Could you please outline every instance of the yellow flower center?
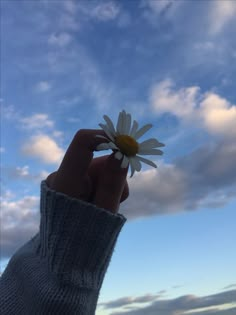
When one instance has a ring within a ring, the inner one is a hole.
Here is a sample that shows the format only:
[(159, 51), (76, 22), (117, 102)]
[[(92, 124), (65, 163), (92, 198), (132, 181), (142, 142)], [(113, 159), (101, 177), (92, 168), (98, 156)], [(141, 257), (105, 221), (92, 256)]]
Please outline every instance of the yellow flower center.
[(116, 145), (120, 150), (123, 154), (129, 157), (130, 156), (135, 156), (138, 152), (138, 144), (135, 140), (135, 139), (130, 136), (126, 135), (120, 135), (116, 137), (115, 142)]

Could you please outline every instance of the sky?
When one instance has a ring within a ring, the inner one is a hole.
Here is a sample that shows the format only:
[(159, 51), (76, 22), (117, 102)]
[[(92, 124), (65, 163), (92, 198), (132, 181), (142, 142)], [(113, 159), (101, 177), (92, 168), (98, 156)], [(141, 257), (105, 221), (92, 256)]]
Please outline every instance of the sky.
[(157, 169), (145, 166), (129, 180), (130, 196), (120, 207), (120, 211), (128, 219), (119, 237), (100, 295), (96, 315), (188, 315), (232, 315), (236, 313), (236, 253), (235, 249), (236, 229), (236, 96), (234, 78), (236, 71), (236, 42), (235, 37), (236, 17), (236, 1), (153, 0), (103, 1), (47, 0), (29, 1), (1, 0), (1, 49), (0, 62), (1, 97), (1, 143), (0, 147), (1, 167), (1, 250), (0, 261), (2, 273), (13, 253), (37, 232), (39, 227), (39, 205), (40, 183), (50, 173), (56, 170), (69, 144), (77, 130), (84, 128), (98, 129), (105, 113), (116, 123), (119, 112), (124, 109), (141, 124), (152, 123), (153, 127), (147, 134), (147, 138), (154, 137), (165, 143), (164, 156), (154, 156), (153, 161), (159, 165)]

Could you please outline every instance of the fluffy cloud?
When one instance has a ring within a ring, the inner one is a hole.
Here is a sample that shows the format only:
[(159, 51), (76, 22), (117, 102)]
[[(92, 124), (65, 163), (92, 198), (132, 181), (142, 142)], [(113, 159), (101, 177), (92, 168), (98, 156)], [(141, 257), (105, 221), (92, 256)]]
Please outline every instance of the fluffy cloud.
[(220, 0), (215, 0), (217, 1), (212, 1), (210, 6), (209, 7), (209, 12), (210, 34), (217, 34), (221, 32), (227, 24), (235, 19), (236, 9), (236, 2), (231, 0), (226, 0), (222, 1)]
[(231, 104), (225, 99), (216, 94), (212, 93), (207, 93), (204, 98), (202, 102), (200, 103), (200, 107), (199, 111), (206, 127), (211, 133), (216, 134), (222, 134), (231, 137), (231, 136), (236, 137), (236, 106)]
[(197, 97), (199, 91), (199, 87), (195, 86), (190, 87), (186, 88), (182, 88), (177, 91), (174, 90), (174, 85), (172, 80), (168, 79), (162, 81), (154, 86), (151, 91), (150, 99), (151, 99), (152, 108), (158, 113), (169, 112), (179, 117), (188, 119), (193, 116), (196, 105)]
[(21, 119), (20, 120), (23, 126), (24, 127), (28, 129), (35, 129), (48, 127), (52, 127), (54, 126), (54, 122), (51, 120), (49, 118), (47, 114), (42, 114), (38, 113), (28, 117), (25, 117)]
[(210, 207), (214, 208), (223, 206), (236, 196), (236, 166), (235, 162), (236, 150), (236, 143), (226, 142), (220, 142), (216, 144), (202, 147), (185, 156), (178, 158), (172, 165), (161, 164), (158, 169), (145, 171), (137, 175), (139, 180), (130, 180), (129, 184), (130, 188), (130, 198), (121, 206), (121, 211), (130, 219), (141, 217), (171, 213), (182, 211), (189, 211), (199, 209), (205, 207)]
[(0, 222), (1, 220), (1, 236), (0, 240), (1, 254), (1, 259), (7, 258), (13, 254), (19, 246), (20, 246), (34, 235), (38, 231), (39, 223), (39, 197), (35, 196), (26, 196), (21, 199), (17, 200), (11, 200), (12, 195), (8, 194), (2, 198), (1, 203)]
[(203, 315), (233, 315), (236, 309), (233, 305), (229, 308), (221, 308), (224, 306), (229, 306), (230, 303), (236, 302), (236, 290), (230, 290), (232, 291), (221, 292), (217, 294), (206, 296), (199, 297), (192, 295), (187, 295), (172, 299), (157, 299), (156, 295), (151, 297), (153, 298), (146, 300), (152, 303), (147, 306), (143, 307), (138, 307), (134, 304), (141, 298), (141, 300), (145, 301), (145, 297), (136, 298), (123, 298), (116, 301), (112, 301), (104, 304), (104, 306), (111, 309), (115, 307), (120, 307), (124, 306), (132, 308), (131, 310), (124, 310), (121, 312), (112, 312), (111, 315), (144, 315), (142, 314), (151, 315), (157, 314), (164, 315), (171, 315), (180, 314), (182, 315), (190, 313), (196, 315), (196, 314)]
[(184, 122), (191, 122), (206, 128), (207, 131), (215, 135), (220, 135), (232, 138), (236, 136), (236, 106), (231, 103), (214, 92), (207, 92), (203, 94), (200, 93), (200, 88), (197, 86), (186, 87), (186, 88), (175, 89), (173, 81), (168, 79), (157, 84), (152, 88), (150, 96), (151, 104), (153, 110), (158, 113), (163, 113), (168, 112), (174, 115)]
[(44, 162), (50, 164), (58, 164), (61, 160), (64, 154), (64, 152), (57, 144), (54, 140), (47, 135), (41, 134), (43, 135), (39, 135), (33, 136), (22, 146), (22, 150), (23, 154), (24, 154), (31, 157), (35, 157), (40, 159)]

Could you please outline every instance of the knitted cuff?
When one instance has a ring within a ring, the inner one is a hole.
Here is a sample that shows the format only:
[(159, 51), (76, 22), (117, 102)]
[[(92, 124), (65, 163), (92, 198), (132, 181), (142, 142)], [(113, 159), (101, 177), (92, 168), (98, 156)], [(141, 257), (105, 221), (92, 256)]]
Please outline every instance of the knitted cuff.
[(94, 205), (68, 196), (50, 189), (44, 180), (41, 185), (41, 200), (40, 209), (41, 213), (40, 234), (40, 244), (39, 248), (40, 256), (48, 260), (50, 270), (58, 277), (64, 281), (71, 282), (80, 286), (88, 287), (96, 289), (100, 288), (105, 273), (119, 233), (126, 220), (121, 214), (113, 214), (104, 209), (98, 208)]

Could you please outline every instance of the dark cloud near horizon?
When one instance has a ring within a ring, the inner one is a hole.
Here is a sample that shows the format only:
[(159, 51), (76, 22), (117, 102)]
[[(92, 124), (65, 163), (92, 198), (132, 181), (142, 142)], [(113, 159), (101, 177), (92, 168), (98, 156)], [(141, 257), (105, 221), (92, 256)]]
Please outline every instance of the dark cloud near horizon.
[[(144, 315), (172, 315), (179, 314), (183, 315), (187, 312), (191, 311), (191, 314), (198, 315), (231, 315), (235, 314), (236, 307), (229, 309), (223, 310), (218, 307), (224, 306), (224, 305), (236, 302), (236, 290), (229, 290), (231, 291), (221, 292), (216, 294), (205, 296), (198, 297), (193, 295), (187, 295), (172, 299), (159, 299), (153, 294), (153, 300), (149, 299), (147, 302), (152, 302), (151, 304), (145, 307), (136, 307), (132, 305), (138, 301), (138, 298), (123, 298), (103, 304), (104, 308), (111, 309), (115, 307), (120, 308), (124, 306), (126, 307), (133, 307), (133, 309), (120, 312), (113, 312), (109, 315)], [(200, 310), (203, 308), (208, 308), (211, 307), (211, 310)], [(143, 296), (143, 300), (145, 300), (145, 296)], [(126, 303), (130, 300), (130, 304)]]
[(112, 301), (105, 303), (101, 303), (98, 305), (102, 306), (107, 309), (117, 308), (130, 305), (136, 303), (145, 303), (152, 302), (157, 299), (161, 297), (162, 293), (154, 295), (148, 294), (143, 296), (135, 297), (126, 297), (122, 298)]

